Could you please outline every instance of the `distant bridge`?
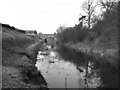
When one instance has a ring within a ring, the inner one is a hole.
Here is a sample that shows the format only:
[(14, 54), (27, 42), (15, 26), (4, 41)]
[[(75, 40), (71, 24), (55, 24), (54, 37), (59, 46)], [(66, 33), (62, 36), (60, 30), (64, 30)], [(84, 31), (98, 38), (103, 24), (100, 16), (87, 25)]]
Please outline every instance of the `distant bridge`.
[(56, 36), (57, 35), (51, 34), (40, 34), (39, 37), (43, 39), (52, 38), (54, 38), (55, 40)]

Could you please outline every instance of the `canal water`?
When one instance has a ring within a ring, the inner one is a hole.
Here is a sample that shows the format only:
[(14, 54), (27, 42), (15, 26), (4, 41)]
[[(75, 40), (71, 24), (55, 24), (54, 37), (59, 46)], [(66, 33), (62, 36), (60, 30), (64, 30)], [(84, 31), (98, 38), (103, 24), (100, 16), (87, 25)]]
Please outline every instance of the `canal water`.
[(69, 49), (64, 47), (62, 47), (55, 51), (53, 50), (49, 50), (45, 52), (39, 51), (38, 53), (36, 65), (38, 69), (41, 72), (45, 79), (48, 84), (48, 88), (65, 88), (63, 89), (70, 88), (89, 88), (110, 87), (114, 87), (114, 88), (118, 86), (118, 73), (117, 68), (112, 66), (108, 63), (101, 59), (97, 60), (93, 57), (91, 57), (79, 52), (77, 52), (74, 50)]

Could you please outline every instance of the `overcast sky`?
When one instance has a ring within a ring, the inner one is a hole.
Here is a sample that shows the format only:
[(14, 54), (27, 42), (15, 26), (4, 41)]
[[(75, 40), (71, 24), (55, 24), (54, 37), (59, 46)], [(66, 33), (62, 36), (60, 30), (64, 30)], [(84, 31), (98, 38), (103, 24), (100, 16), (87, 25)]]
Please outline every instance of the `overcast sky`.
[(25, 30), (37, 30), (37, 32), (48, 33), (54, 33), (59, 26), (62, 25), (69, 26), (73, 26), (78, 23), (78, 19), (80, 16), (81, 10), (82, 12), (81, 6), (83, 1), (86, 1), (84, 0), (0, 0), (0, 23), (3, 23), (11, 25), (16, 27), (17, 28)]

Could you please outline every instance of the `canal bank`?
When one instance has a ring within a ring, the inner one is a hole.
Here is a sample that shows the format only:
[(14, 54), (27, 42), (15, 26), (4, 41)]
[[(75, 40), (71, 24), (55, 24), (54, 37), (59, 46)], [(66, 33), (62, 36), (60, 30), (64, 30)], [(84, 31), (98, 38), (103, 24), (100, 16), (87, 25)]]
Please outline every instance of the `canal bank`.
[[(110, 58), (105, 57), (101, 57), (97, 55), (95, 56), (96, 55), (87, 54), (78, 50), (76, 50), (76, 49), (64, 46), (60, 46), (58, 51), (60, 55), (61, 56), (67, 61), (69, 61), (79, 66), (88, 67), (89, 67), (89, 63), (93, 64), (92, 65), (91, 67), (93, 72), (96, 72), (100, 78), (102, 82), (102, 85), (99, 87), (106, 88), (118, 88), (119, 72), (118, 68), (118, 64), (115, 64), (108, 61)], [(115, 60), (117, 58), (111, 58), (111, 60)], [(85, 64), (87, 63), (88, 65)], [(89, 77), (89, 74), (88, 75)], [(90, 75), (91, 77), (91, 74)]]
[(65, 46), (72, 49), (76, 50), (76, 51), (84, 53), (88, 55), (96, 57), (96, 59), (102, 58), (106, 58), (107, 62), (108, 62), (116, 67), (118, 67), (118, 49), (116, 48), (105, 48), (99, 45), (99, 46), (92, 45), (80, 43), (74, 44), (67, 43), (69, 44), (63, 45)]
[[(65, 89), (67, 88), (69, 90), (69, 88), (74, 88), (78, 89), (83, 88), (114, 88), (118, 87), (118, 72), (116, 67), (112, 66), (108, 63), (107, 64), (105, 57), (104, 59), (99, 58), (97, 61), (95, 57), (88, 55), (84, 53), (82, 53), (71, 48), (63, 46), (60, 47), (59, 46), (57, 50), (52, 49), (54, 50), (43, 51), (45, 52), (39, 51), (39, 53), (37, 59), (38, 59), (36, 65), (38, 69), (39, 70), (40, 70), (42, 74), (45, 78), (47, 83), (48, 83), (48, 88), (52, 90), (54, 88), (61, 88)], [(86, 76), (86, 61), (88, 61), (88, 67), (87, 78)]]
[(40, 72), (41, 71), (38, 71), (35, 65), (36, 61), (36, 58), (38, 51), (43, 49), (43, 44), (44, 42), (38, 37), (33, 37), (27, 36), (27, 35), (14, 30), (8, 28), (2, 27), (2, 88), (3, 90), (10, 89), (10, 90), (17, 89), (23, 89), (21, 90), (28, 89), (37, 90), (41, 89), (45, 90), (48, 89), (47, 86), (47, 84), (44, 78)]

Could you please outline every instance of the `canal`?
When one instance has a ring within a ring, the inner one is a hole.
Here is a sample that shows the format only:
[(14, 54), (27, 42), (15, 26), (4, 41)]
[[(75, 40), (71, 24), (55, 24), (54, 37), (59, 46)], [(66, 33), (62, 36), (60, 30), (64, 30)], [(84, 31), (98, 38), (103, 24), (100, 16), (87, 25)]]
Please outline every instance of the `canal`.
[(77, 88), (78, 90), (81, 88), (114, 88), (118, 87), (118, 71), (117, 67), (113, 66), (106, 61), (106, 60), (102, 58), (103, 59), (96, 59), (95, 57), (91, 56), (89, 56), (80, 52), (78, 52), (72, 49), (67, 48), (63, 46), (62, 46), (55, 50), (49, 50), (42, 52), (44, 51), (39, 51), (38, 53), (36, 65), (38, 69), (42, 74), (46, 80), (46, 81), (48, 84), (48, 88), (62, 88), (66, 89), (71, 88)]

